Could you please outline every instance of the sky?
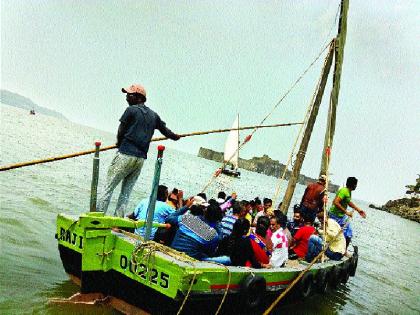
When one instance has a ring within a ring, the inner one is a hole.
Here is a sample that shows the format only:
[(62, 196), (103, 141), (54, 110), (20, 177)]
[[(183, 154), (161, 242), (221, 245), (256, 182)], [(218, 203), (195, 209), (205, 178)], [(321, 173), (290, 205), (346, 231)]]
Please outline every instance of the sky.
[[(241, 125), (258, 125), (336, 33), (339, 0), (257, 1), (19, 1), (1, 0), (1, 88), (26, 96), (39, 105), (58, 111), (74, 122), (116, 133), (118, 122), (127, 105), (120, 88), (136, 83), (144, 84), (148, 97), (147, 105), (158, 113), (174, 132), (181, 133), (230, 127), (239, 112)], [(337, 117), (337, 124), (330, 165), (331, 181), (343, 185), (348, 176), (356, 176), (360, 182), (352, 197), (380, 204), (404, 195), (405, 185), (414, 183), (420, 170), (420, 75), (420, 2), (407, 0), (393, 1), (374, 1), (350, 0), (348, 28)], [(325, 53), (321, 57), (267, 120), (268, 124), (302, 121), (319, 77)], [(266, 155), (285, 164), (300, 127), (259, 130), (240, 153), (242, 158)], [(305, 175), (316, 177), (319, 172), (330, 92), (326, 92), (321, 107), (302, 170)], [(203, 146), (219, 151), (223, 150), (226, 134), (193, 137), (166, 143), (169, 147), (194, 154)], [(326, 91), (332, 87), (330, 79)]]

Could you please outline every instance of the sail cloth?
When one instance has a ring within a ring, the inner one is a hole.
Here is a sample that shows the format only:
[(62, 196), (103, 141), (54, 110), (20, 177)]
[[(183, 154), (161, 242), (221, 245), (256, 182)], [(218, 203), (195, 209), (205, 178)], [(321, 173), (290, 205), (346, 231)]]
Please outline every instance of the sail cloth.
[[(229, 132), (227, 139), (225, 143), (224, 156), (224, 162), (230, 162), (234, 167), (236, 170), (238, 167), (238, 163), (239, 157), (238, 153), (239, 141), (239, 130), (233, 130)], [(232, 126), (232, 130), (234, 128), (239, 129), (239, 116), (238, 114)]]

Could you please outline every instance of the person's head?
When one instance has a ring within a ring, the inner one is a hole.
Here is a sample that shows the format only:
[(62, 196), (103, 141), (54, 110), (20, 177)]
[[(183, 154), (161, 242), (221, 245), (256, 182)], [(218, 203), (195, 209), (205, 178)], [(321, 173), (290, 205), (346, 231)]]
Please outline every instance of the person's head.
[(255, 199), (255, 202), (256, 208), (258, 212), (263, 210), (264, 209), (261, 201), (258, 197)]
[(215, 202), (210, 202), (209, 206), (206, 209), (204, 213), (205, 218), (208, 223), (216, 223), (221, 221), (223, 217), (223, 214), (219, 206), (215, 200), (213, 199), (210, 200)]
[(280, 226), (284, 229), (285, 227), (286, 229), (287, 221), (287, 217), (283, 212), (279, 211), (277, 211), (275, 215), (275, 217), (279, 219)]
[(303, 221), (304, 225), (307, 225), (312, 226), (314, 222), (314, 218), (310, 214), (306, 214), (306, 212), (303, 216)]
[(203, 192), (200, 193), (196, 195), (201, 197), (206, 201), (207, 201), (207, 197), (205, 193)]
[(169, 195), (168, 200), (173, 201), (171, 202), (177, 203), (178, 199), (178, 189), (176, 188), (175, 187)]
[(265, 216), (262, 216), (258, 218), (256, 225), (255, 233), (263, 237), (265, 237), (267, 233), (267, 231), (270, 226), (270, 220), (269, 218)]
[(190, 208), (190, 213), (194, 215), (202, 215), (204, 214), (204, 210), (209, 204), (200, 196), (198, 195), (193, 197), (193, 202), (191, 207)]
[(217, 198), (224, 199), (225, 201), (226, 197), (226, 193), (222, 191), (220, 191), (217, 196)]
[(168, 197), (168, 187), (164, 185), (159, 185), (158, 187), (157, 196), (157, 200), (159, 201), (166, 202), (166, 201)]
[(205, 207), (196, 205), (192, 205), (189, 210), (192, 215), (196, 216), (200, 216), (204, 215), (204, 213)]
[(146, 96), (146, 91), (144, 87), (142, 85), (138, 84), (132, 84), (132, 85), (126, 88), (122, 88), (122, 92), (127, 94), (126, 95), (126, 99), (129, 105), (133, 105), (138, 104), (145, 103), (147, 99)]
[(316, 216), (320, 222), (323, 222), (324, 218), (324, 211), (322, 210), (320, 211), (318, 211), (316, 215)]
[(253, 210), (254, 209), (256, 208), (255, 200), (250, 200), (249, 204)]
[(239, 216), (241, 217), (245, 217), (248, 212), (248, 207), (247, 209), (248, 201), (244, 200), (241, 200), (239, 204), (240, 204), (240, 208), (241, 208)]
[(234, 198), (236, 201), (237, 197), (237, 193), (236, 192), (232, 192), (231, 196), (233, 200)]
[(232, 212), (234, 215), (238, 215), (239, 216), (241, 212), (241, 208), (240, 203), (241, 202), (235, 201), (232, 206)]
[(301, 213), (300, 210), (299, 211), (295, 211), (293, 215), (293, 221), (296, 223), (301, 223), (302, 219)]
[(270, 208), (272, 207), (272, 200), (268, 198), (264, 198), (263, 202), (263, 206), (265, 211)]
[(326, 175), (320, 175), (318, 179), (318, 183), (323, 184), (321, 185), (325, 185), (326, 183), (326, 179), (327, 179)]
[(281, 220), (278, 216), (274, 216), (270, 218), (270, 228), (272, 232), (274, 232), (281, 228)]
[(250, 223), (247, 219), (243, 218), (239, 218), (234, 223), (231, 235), (235, 238), (239, 238), (247, 234), (248, 234), (250, 227)]
[(350, 189), (351, 190), (355, 190), (357, 186), (358, 181), (357, 178), (353, 177), (348, 177), (346, 181), (346, 187)]

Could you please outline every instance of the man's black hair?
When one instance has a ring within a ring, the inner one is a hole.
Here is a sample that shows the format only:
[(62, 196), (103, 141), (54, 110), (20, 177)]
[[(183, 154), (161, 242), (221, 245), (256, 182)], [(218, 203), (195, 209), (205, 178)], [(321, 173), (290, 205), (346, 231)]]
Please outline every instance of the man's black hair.
[(255, 199), (255, 204), (257, 205), (261, 205), (262, 204), (261, 200), (257, 197)]
[(245, 200), (241, 200), (240, 203), (240, 205), (243, 207), (247, 207), (245, 206), (249, 205), (249, 201)]
[(250, 200), (249, 203), (253, 208), (255, 205), (255, 201), (254, 200)]
[(220, 198), (225, 200), (226, 198), (226, 193), (222, 191), (220, 191), (217, 196), (217, 198)]
[(164, 185), (159, 185), (158, 187), (157, 196), (157, 200), (159, 201), (166, 202), (167, 195), (168, 191), (168, 187)]
[(215, 223), (221, 221), (223, 217), (223, 214), (217, 202), (216, 203), (211, 202), (209, 206), (207, 208), (205, 212), (205, 219), (210, 223)]
[(301, 208), (300, 204), (295, 204), (293, 208), (295, 214), (296, 213), (301, 213)]
[(255, 233), (263, 237), (266, 237), (267, 231), (269, 227), (270, 223), (270, 219), (266, 216), (260, 216), (257, 221), (256, 226)]
[(285, 228), (287, 223), (287, 216), (280, 211), (278, 212), (277, 212), (275, 216), (272, 218), (276, 218), (275, 219), (277, 223), (278, 225), (279, 223), (282, 228)]
[(303, 219), (304, 223), (310, 223), (312, 226), (314, 222), (314, 217), (311, 215), (307, 213), (304, 213), (303, 215)]
[(232, 213), (235, 214), (240, 214), (241, 210), (240, 202), (236, 201), (235, 201), (232, 206)]
[(147, 99), (143, 94), (137, 93), (138, 96), (141, 102), (145, 103), (147, 100)]
[(235, 239), (241, 238), (242, 236), (247, 234), (249, 230), (250, 226), (250, 224), (248, 220), (244, 218), (240, 218), (236, 220), (233, 226), (231, 237)]
[(272, 204), (272, 200), (269, 198), (264, 198), (263, 200), (263, 204), (268, 204), (268, 203)]
[(204, 208), (203, 206), (193, 205), (192, 205), (189, 210), (192, 215), (197, 216), (202, 216), (204, 213)]
[(353, 177), (348, 177), (346, 181), (346, 187), (352, 188), (356, 187), (358, 182), (357, 178)]
[(203, 199), (207, 201), (207, 197), (205, 193), (203, 192), (196, 195), (199, 196), (203, 198)]

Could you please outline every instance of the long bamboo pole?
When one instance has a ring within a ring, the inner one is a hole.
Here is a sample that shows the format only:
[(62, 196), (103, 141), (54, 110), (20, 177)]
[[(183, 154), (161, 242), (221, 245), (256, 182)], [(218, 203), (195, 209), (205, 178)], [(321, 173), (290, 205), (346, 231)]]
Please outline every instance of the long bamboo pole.
[(347, 16), (349, 5), (349, 0), (342, 0), (341, 3), (340, 14), (337, 37), (336, 36), (335, 59), (333, 81), (333, 87), (330, 96), (330, 108), (327, 121), (327, 127), (325, 135), (324, 146), (321, 163), (320, 174), (326, 174), (328, 167), (327, 162), (328, 164), (329, 157), (327, 157), (332, 148), (336, 122), (336, 112), (337, 110), (339, 93), (344, 54), (344, 48), (346, 40), (347, 26)]
[(332, 62), (335, 42), (333, 40), (330, 45), (329, 51), (325, 59), (324, 65), (322, 71), (321, 79), (317, 88), (316, 96), (314, 99), (310, 115), (307, 122), (306, 126), (293, 168), (283, 200), (280, 208), (283, 213), (287, 214), (300, 172), (305, 156), (306, 152), (311, 136), (312, 131), (314, 126), (321, 102), (324, 91), (326, 85)]
[[(95, 149), (91, 150), (87, 150), (59, 156), (25, 162), (18, 163), (2, 166), (0, 166), (0, 172), (23, 167), (39, 164), (53, 162), (66, 159), (90, 154), (95, 153)], [(205, 131), (199, 131), (190, 133), (180, 134), (179, 137), (187, 137), (227, 132), (235, 130), (248, 130), (258, 128), (265, 128), (284, 127), (304, 124), (301, 122), (294, 122), (292, 123), (287, 123), (267, 125), (258, 126), (247, 126), (238, 128), (220, 129), (211, 130)], [(101, 148), (100, 151), (105, 151), (115, 149), (117, 145), (112, 145)], [(159, 141), (163, 141), (169, 139), (166, 137), (159, 137), (151, 139), (154, 142)]]

